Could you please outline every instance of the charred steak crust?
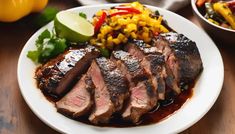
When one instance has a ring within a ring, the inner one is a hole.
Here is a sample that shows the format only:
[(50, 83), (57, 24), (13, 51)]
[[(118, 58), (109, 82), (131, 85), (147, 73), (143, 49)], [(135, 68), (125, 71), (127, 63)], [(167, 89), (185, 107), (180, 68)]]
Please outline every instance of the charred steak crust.
[(121, 110), (123, 103), (124, 99), (127, 97), (128, 91), (128, 83), (127, 79), (117, 67), (115, 64), (115, 63), (108, 59), (103, 57), (99, 58), (97, 58), (96, 61), (100, 69), (104, 79), (105, 83), (110, 94), (111, 100), (113, 103), (117, 111)]
[(159, 55), (161, 51), (160, 51), (155, 47), (150, 46), (152, 45), (147, 44), (142, 40), (137, 40), (135, 39), (130, 42), (134, 44), (142, 51), (143, 51), (144, 54), (154, 54), (159, 53)]
[(107, 123), (112, 115), (115, 109), (113, 104), (110, 98), (110, 94), (106, 86), (102, 75), (99, 67), (95, 61), (94, 59), (87, 73), (90, 74), (90, 75), (95, 86), (94, 97), (94, 102), (95, 104), (92, 109), (92, 112), (89, 117), (90, 122), (95, 123), (93, 124), (103, 123)]
[(135, 57), (131, 55), (127, 52), (120, 50), (116, 51), (113, 51), (112, 56), (118, 60), (119, 60), (124, 63), (127, 68), (128, 71), (132, 77), (133, 82), (134, 81), (137, 81), (145, 79), (147, 79), (147, 75), (144, 69), (142, 68), (140, 63), (141, 61), (136, 58)]
[(179, 66), (179, 72), (178, 70), (179, 76), (179, 81), (186, 83), (193, 82), (191, 81), (195, 80), (199, 73), (202, 71), (203, 67), (202, 62), (199, 51), (196, 45), (196, 43), (189, 39), (185, 36), (183, 34), (173, 33), (167, 33), (165, 34), (161, 34), (162, 38), (169, 42), (170, 43), (170, 47), (174, 52), (174, 54), (177, 59)]
[[(155, 46), (150, 46), (140, 40), (134, 40), (130, 43), (129, 43), (125, 46), (125, 50), (129, 52), (132, 55), (136, 57), (141, 60), (141, 66), (144, 67), (147, 72), (150, 76), (156, 89), (155, 89), (158, 95), (158, 98), (162, 100), (165, 99), (165, 77), (168, 77), (166, 76), (165, 67), (165, 56), (160, 52), (162, 51), (158, 50)], [(156, 48), (151, 50), (155, 50), (153, 51), (144, 51), (144, 49), (148, 49), (150, 48)]]
[(165, 65), (164, 55), (158, 54), (149, 54), (151, 55), (147, 55), (146, 58), (150, 63), (150, 68), (153, 75), (159, 75), (160, 72), (161, 74), (162, 66)]
[(88, 45), (87, 47), (78, 49), (71, 49), (66, 51), (62, 54), (61, 54), (57, 57), (51, 60), (42, 66), (36, 71), (35, 76), (36, 79), (38, 83), (39, 88), (45, 93), (52, 96), (57, 98), (62, 96), (75, 84), (76, 78), (86, 71), (90, 64), (92, 60), (93, 59), (99, 56), (99, 52), (95, 47)]

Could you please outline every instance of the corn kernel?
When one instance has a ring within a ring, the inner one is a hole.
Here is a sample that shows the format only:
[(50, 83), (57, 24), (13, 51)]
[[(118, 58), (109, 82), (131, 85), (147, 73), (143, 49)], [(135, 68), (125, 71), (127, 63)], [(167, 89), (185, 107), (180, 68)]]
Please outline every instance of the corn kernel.
[(103, 35), (101, 33), (97, 35), (98, 40), (99, 39), (103, 39)]
[(96, 13), (97, 16), (101, 16), (103, 13), (103, 11), (101, 10)]
[(135, 32), (131, 32), (131, 36), (133, 39), (137, 39), (137, 36)]
[(137, 25), (132, 23), (131, 23), (127, 25), (127, 30), (128, 32), (137, 31)]
[(96, 38), (95, 40), (94, 38), (90, 40), (91, 45), (92, 44), (96, 44)]
[(149, 37), (149, 33), (147, 32), (143, 32), (142, 35), (143, 39), (144, 39)]
[(149, 32), (149, 28), (147, 27), (143, 27), (143, 31), (145, 32)]
[(112, 40), (114, 41), (113, 42), (117, 45), (121, 43), (122, 42), (118, 39), (116, 38)]
[(123, 34), (119, 33), (117, 38), (120, 40), (123, 40), (125, 37)]
[(146, 22), (142, 21), (139, 21), (138, 24), (140, 26), (146, 26)]
[(160, 30), (165, 33), (169, 32), (169, 30), (162, 25), (160, 25)]
[(128, 40), (129, 39), (125, 37), (122, 41), (124, 43), (126, 43)]

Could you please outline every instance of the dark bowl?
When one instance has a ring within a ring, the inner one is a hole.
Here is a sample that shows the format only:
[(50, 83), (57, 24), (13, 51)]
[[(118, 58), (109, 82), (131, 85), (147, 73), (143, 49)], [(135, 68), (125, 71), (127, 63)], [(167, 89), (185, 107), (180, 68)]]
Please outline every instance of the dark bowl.
[(199, 21), (199, 22), (201, 25), (205, 30), (213, 39), (218, 40), (223, 40), (220, 42), (223, 42), (225, 44), (234, 44), (235, 46), (235, 30), (225, 28), (214, 24), (209, 21), (205, 18), (204, 17), (199, 11), (195, 3), (196, 3), (196, 0), (191, 0), (191, 4), (193, 11), (194, 15), (196, 16)]

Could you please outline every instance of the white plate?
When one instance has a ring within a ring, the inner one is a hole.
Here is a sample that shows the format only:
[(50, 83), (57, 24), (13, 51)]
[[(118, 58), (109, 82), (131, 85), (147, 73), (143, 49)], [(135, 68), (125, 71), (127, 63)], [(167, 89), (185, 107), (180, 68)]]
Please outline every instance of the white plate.
[[(31, 60), (26, 57), (27, 51), (35, 49), (35, 41), (41, 32), (47, 28), (52, 30), (53, 23), (48, 24), (35, 33), (28, 41), (21, 52), (18, 63), (18, 80), (21, 92), (26, 102), (34, 113), (44, 122), (51, 127), (63, 133), (100, 134), (142, 134), (147, 132), (148, 134), (165, 133), (176, 133), (184, 130), (195, 123), (205, 115), (215, 102), (221, 90), (224, 76), (224, 70), (221, 56), (217, 48), (213, 42), (205, 32), (186, 19), (176, 14), (169, 11), (151, 6), (147, 6), (154, 11), (158, 10), (168, 22), (170, 26), (178, 32), (182, 33), (191, 39), (196, 42), (202, 58), (204, 69), (199, 79), (196, 84), (192, 98), (187, 101), (182, 107), (168, 118), (158, 123), (151, 125), (127, 128), (120, 128), (100, 127), (90, 126), (68, 118), (56, 112), (54, 105), (47, 100), (36, 86), (34, 78), (34, 73), (36, 66)], [(88, 18), (92, 17), (94, 13), (101, 9), (108, 8), (115, 5), (107, 5), (86, 6), (70, 9), (72, 11), (87, 13)]]

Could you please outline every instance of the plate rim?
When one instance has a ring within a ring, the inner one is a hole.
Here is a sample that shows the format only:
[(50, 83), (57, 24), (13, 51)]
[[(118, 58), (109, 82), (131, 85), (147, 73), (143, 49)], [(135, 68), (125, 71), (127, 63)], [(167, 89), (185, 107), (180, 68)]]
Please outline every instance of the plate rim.
[[(220, 80), (219, 84), (220, 90), (218, 90), (217, 94), (214, 98), (211, 104), (209, 105), (208, 106), (207, 110), (204, 110), (204, 111), (197, 119), (185, 126), (181, 128), (180, 128), (176, 131), (177, 133), (182, 131), (188, 128), (200, 120), (211, 108), (214, 104), (218, 97), (222, 89), (224, 78), (224, 66), (221, 54), (219, 51), (219, 50), (211, 38), (201, 29), (193, 23), (192, 22), (177, 14), (168, 10), (158, 7), (147, 5), (147, 7), (158, 9), (159, 9), (165, 12), (176, 15), (177, 16), (181, 18), (179, 19), (183, 19), (187, 21), (193, 26), (205, 34), (209, 40), (214, 46), (216, 51), (218, 51), (218, 56), (222, 66), (221, 67), (222, 71), (221, 73), (222, 77)], [(40, 113), (34, 109), (31, 103), (27, 101), (27, 97), (24, 93), (22, 89), (24, 88), (21, 80), (20, 71), (21, 67), (20, 66), (22, 58), (25, 58), (23, 54), (24, 50), (28, 47), (25, 45), (29, 44), (32, 39), (32, 37), (44, 29), (52, 25), (52, 22), (50, 22), (50, 23), (41, 28), (34, 33), (25, 44), (21, 52), (18, 60), (17, 69), (17, 77), (20, 89), (20, 91), (25, 101), (30, 108), (37, 117), (46, 124), (59, 132), (65, 133), (63, 132), (66, 132), (56, 127), (56, 125), (52, 124), (45, 120), (45, 118), (40, 115)], [(120, 3), (118, 4), (105, 4), (93, 5), (77, 7), (72, 8), (66, 10), (74, 11), (75, 9), (75, 11), (80, 9), (81, 10), (87, 8), (101, 7), (105, 7), (119, 5)], [(138, 126), (139, 129), (140, 128), (145, 127), (147, 126)], [(135, 127), (133, 128), (137, 128), (137, 127)], [(125, 128), (124, 128), (122, 129), (127, 129)], [(181, 107), (180, 109), (182, 109)], [(162, 122), (161, 120), (160, 122)], [(115, 129), (114, 127), (113, 129)]]

